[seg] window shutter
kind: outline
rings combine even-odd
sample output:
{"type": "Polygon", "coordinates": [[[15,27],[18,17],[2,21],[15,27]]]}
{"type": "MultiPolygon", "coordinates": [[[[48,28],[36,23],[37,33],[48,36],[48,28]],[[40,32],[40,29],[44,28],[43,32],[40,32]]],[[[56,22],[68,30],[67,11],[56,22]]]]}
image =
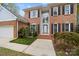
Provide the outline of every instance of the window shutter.
{"type": "Polygon", "coordinates": [[[29,12],[29,19],[30,17],[30,10],[29,12]]]}
{"type": "Polygon", "coordinates": [[[53,24],[51,24],[51,34],[53,34],[53,24]]]}
{"type": "Polygon", "coordinates": [[[58,15],[60,15],[60,5],[58,8],[58,15]]]}
{"type": "Polygon", "coordinates": [[[40,17],[40,10],[38,10],[38,17],[40,17]]]}
{"type": "Polygon", "coordinates": [[[62,6],[62,13],[64,16],[64,6],[62,6]]]}
{"type": "Polygon", "coordinates": [[[40,32],[40,24],[38,24],[38,35],[40,32]]]}
{"type": "Polygon", "coordinates": [[[70,6],[71,10],[71,14],[73,14],[73,11],[74,7],[72,3],[70,6]]]}
{"type": "Polygon", "coordinates": [[[58,23],[58,32],[60,32],[60,23],[58,23]]]}
{"type": "Polygon", "coordinates": [[[73,23],[71,23],[70,26],[71,32],[73,32],[73,23]]]}
{"type": "Polygon", "coordinates": [[[51,16],[53,16],[53,8],[51,8],[51,16]]]}
{"type": "Polygon", "coordinates": [[[64,22],[62,25],[62,32],[64,32],[64,22]]]}

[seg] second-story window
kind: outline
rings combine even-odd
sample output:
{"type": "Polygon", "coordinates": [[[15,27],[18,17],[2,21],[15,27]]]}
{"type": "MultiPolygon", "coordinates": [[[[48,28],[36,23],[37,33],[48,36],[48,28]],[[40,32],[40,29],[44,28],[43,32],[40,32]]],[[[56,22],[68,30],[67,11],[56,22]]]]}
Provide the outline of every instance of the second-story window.
{"type": "Polygon", "coordinates": [[[34,18],[38,17],[38,10],[34,10],[30,12],[30,18],[34,18]]]}
{"type": "Polygon", "coordinates": [[[43,23],[48,23],[48,17],[44,17],[43,19],[43,23]]]}
{"type": "Polygon", "coordinates": [[[58,7],[54,7],[53,10],[53,16],[58,16],[58,7]]]}
{"type": "Polygon", "coordinates": [[[71,10],[70,5],[65,5],[64,10],[65,15],[70,14],[70,8],[71,10]]]}

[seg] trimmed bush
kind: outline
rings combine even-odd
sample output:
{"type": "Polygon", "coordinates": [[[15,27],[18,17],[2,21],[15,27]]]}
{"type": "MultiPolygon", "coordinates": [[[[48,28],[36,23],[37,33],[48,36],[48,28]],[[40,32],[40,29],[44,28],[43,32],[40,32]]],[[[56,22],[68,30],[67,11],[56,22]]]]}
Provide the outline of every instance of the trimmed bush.
{"type": "Polygon", "coordinates": [[[78,56],[79,56],[79,47],[75,50],[74,54],[78,56]]]}
{"type": "Polygon", "coordinates": [[[33,37],[36,37],[37,36],[37,32],[33,32],[33,37]]]}
{"type": "Polygon", "coordinates": [[[37,32],[34,31],[33,33],[31,32],[29,27],[25,28],[21,28],[18,33],[19,38],[25,38],[30,36],[35,37],[37,36],[37,32]]]}
{"type": "MultiPolygon", "coordinates": [[[[79,34],[74,32],[64,32],[62,33],[55,33],[54,36],[55,40],[54,41],[54,46],[56,51],[63,51],[68,53],[68,55],[71,55],[72,49],[76,49],[74,48],[79,46],[79,34]]],[[[74,51],[76,52],[77,51],[78,53],[79,50],[74,51]]],[[[77,52],[76,54],[78,54],[77,52]]]]}
{"type": "Polygon", "coordinates": [[[20,38],[24,38],[25,36],[25,30],[26,29],[22,28],[18,31],[18,35],[20,38]]]}
{"type": "Polygon", "coordinates": [[[21,38],[24,38],[29,36],[30,35],[30,31],[29,27],[25,28],[21,28],[18,32],[18,36],[21,38]]]}
{"type": "Polygon", "coordinates": [[[79,33],[79,25],[77,25],[76,28],[76,32],[79,33]]]}
{"type": "Polygon", "coordinates": [[[74,45],[78,45],[79,43],[79,34],[78,33],[70,32],[66,32],[62,33],[55,33],[54,36],[55,39],[62,40],[67,43],[70,44],[72,43],[74,45]]]}

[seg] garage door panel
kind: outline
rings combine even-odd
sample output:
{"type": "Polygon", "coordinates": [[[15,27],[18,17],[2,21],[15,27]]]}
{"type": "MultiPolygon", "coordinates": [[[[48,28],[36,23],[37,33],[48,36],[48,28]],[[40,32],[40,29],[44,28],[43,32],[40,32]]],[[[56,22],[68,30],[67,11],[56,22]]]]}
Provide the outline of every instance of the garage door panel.
{"type": "Polygon", "coordinates": [[[13,38],[13,34],[14,30],[13,32],[13,26],[0,26],[0,37],[3,38],[13,38]]]}

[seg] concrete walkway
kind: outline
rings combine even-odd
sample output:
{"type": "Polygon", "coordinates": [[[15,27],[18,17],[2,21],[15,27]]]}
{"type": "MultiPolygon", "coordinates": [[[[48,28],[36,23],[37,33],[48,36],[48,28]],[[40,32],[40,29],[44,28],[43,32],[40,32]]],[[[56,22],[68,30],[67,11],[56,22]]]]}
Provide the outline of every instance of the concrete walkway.
{"type": "Polygon", "coordinates": [[[12,40],[7,38],[7,39],[2,38],[1,40],[0,38],[0,47],[4,47],[10,49],[21,52],[28,47],[28,45],[24,45],[15,43],[8,42],[12,40]]]}
{"type": "Polygon", "coordinates": [[[53,47],[52,40],[42,39],[38,39],[33,43],[28,47],[28,48],[24,50],[24,53],[33,54],[31,55],[40,56],[55,56],[55,52],[53,47]]]}
{"type": "Polygon", "coordinates": [[[4,39],[1,40],[0,38],[0,47],[4,47],[10,49],[21,52],[28,54],[29,54],[37,56],[55,56],[55,52],[53,47],[52,40],[42,39],[38,39],[29,46],[27,45],[18,44],[9,42],[11,40],[9,39],[6,40],[4,39]]]}

